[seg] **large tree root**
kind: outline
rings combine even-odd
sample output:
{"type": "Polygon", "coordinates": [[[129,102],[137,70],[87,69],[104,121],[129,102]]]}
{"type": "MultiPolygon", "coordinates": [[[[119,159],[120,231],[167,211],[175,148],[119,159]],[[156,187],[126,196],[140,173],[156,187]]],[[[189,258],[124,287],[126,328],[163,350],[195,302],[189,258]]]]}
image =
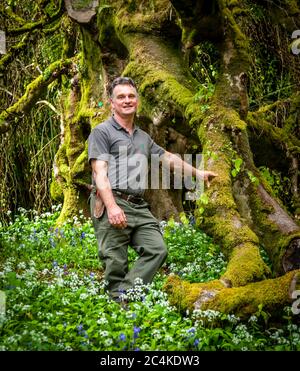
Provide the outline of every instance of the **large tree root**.
{"type": "Polygon", "coordinates": [[[233,313],[241,318],[247,317],[258,312],[261,305],[263,310],[274,314],[279,313],[284,306],[291,305],[292,301],[292,293],[300,287],[300,271],[296,270],[274,279],[267,279],[259,282],[251,283],[241,287],[226,287],[221,281],[213,281],[206,283],[190,283],[182,280],[177,276],[174,275],[169,277],[164,287],[169,296],[170,303],[175,305],[182,311],[188,310],[192,311],[196,309],[205,310],[209,309],[219,311],[223,313],[233,313]]]}

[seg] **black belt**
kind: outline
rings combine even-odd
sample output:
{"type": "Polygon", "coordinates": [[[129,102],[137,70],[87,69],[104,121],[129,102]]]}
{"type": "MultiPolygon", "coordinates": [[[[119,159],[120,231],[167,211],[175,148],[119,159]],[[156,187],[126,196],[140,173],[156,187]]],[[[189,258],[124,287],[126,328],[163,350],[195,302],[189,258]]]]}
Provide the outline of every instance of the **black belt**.
{"type": "Polygon", "coordinates": [[[140,204],[144,203],[144,199],[141,197],[129,194],[126,194],[122,192],[118,191],[113,191],[113,194],[125,200],[136,204],[140,204]]]}

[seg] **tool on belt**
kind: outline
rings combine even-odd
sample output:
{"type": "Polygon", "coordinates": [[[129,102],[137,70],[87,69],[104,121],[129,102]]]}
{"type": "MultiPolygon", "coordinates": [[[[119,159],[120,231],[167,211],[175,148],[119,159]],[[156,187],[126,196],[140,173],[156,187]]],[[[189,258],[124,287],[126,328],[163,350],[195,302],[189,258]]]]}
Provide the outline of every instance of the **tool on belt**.
{"type": "MultiPolygon", "coordinates": [[[[92,191],[95,195],[95,200],[93,212],[93,216],[96,218],[100,218],[103,214],[105,207],[104,203],[100,195],[97,191],[95,186],[92,186],[92,191]]],[[[126,194],[122,192],[113,190],[113,194],[116,196],[121,198],[127,201],[137,204],[141,204],[145,202],[143,198],[135,195],[130,194],[126,194]]]]}

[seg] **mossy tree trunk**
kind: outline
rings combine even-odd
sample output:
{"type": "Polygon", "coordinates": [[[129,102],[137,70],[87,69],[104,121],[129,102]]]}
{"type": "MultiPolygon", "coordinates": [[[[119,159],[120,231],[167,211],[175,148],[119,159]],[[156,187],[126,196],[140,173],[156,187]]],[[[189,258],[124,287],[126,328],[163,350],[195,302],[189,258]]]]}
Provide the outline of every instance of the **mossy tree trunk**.
{"type": "MultiPolygon", "coordinates": [[[[165,287],[173,303],[181,308],[216,309],[245,316],[255,312],[260,303],[270,310],[276,310],[291,301],[291,290],[297,289],[300,264],[300,228],[296,218],[299,213],[298,165],[299,161],[299,94],[296,90],[299,79],[299,68],[294,56],[287,49],[286,38],[299,24],[299,8],[296,1],[285,2],[286,9],[274,8],[267,2],[262,5],[226,0],[188,2],[177,0],[127,1],[83,1],[67,0],[65,5],[70,21],[65,20],[66,42],[63,53],[69,58],[76,54],[71,29],[75,27],[80,34],[81,50],[77,55],[72,80],[64,78],[61,113],[62,131],[61,144],[56,157],[52,189],[53,196],[63,199],[64,204],[59,223],[74,215],[84,205],[90,181],[90,171],[87,161],[87,139],[90,129],[110,115],[106,100],[107,84],[118,75],[130,76],[137,82],[141,101],[138,117],[139,123],[163,147],[180,154],[197,152],[204,154],[205,168],[219,173],[210,188],[205,190],[209,200],[207,204],[199,199],[196,203],[195,214],[197,223],[218,242],[228,259],[228,268],[220,280],[201,284],[192,284],[171,276],[165,287]],[[254,81],[253,64],[256,52],[250,39],[259,44],[258,24],[266,26],[265,17],[270,17],[283,49],[278,52],[282,66],[286,67],[295,82],[291,89],[291,97],[259,108],[249,110],[249,79],[254,81]],[[294,201],[294,215],[288,211],[259,171],[257,157],[252,148],[263,145],[265,136],[270,145],[268,149],[273,156],[280,155],[292,174],[292,197],[294,201]],[[212,90],[199,82],[196,75],[190,72],[197,45],[212,44],[218,56],[218,76],[212,90]],[[260,254],[259,245],[264,246],[273,265],[273,272],[267,267],[260,254]],[[274,112],[284,105],[288,116],[275,124],[274,112]]],[[[160,218],[165,218],[182,210],[183,191],[163,190],[146,192],[154,213],[160,218]]],[[[262,42],[270,42],[267,36],[262,42]]]]}

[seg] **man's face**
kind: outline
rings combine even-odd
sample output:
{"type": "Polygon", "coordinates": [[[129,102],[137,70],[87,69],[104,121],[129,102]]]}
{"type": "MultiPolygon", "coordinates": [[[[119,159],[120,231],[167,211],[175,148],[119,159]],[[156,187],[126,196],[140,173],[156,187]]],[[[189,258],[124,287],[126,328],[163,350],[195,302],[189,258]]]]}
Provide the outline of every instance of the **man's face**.
{"type": "Polygon", "coordinates": [[[114,111],[114,113],[122,117],[126,117],[134,115],[137,109],[138,103],[138,98],[136,89],[133,86],[125,84],[127,85],[118,85],[114,88],[113,93],[111,100],[111,105],[114,111]]]}

